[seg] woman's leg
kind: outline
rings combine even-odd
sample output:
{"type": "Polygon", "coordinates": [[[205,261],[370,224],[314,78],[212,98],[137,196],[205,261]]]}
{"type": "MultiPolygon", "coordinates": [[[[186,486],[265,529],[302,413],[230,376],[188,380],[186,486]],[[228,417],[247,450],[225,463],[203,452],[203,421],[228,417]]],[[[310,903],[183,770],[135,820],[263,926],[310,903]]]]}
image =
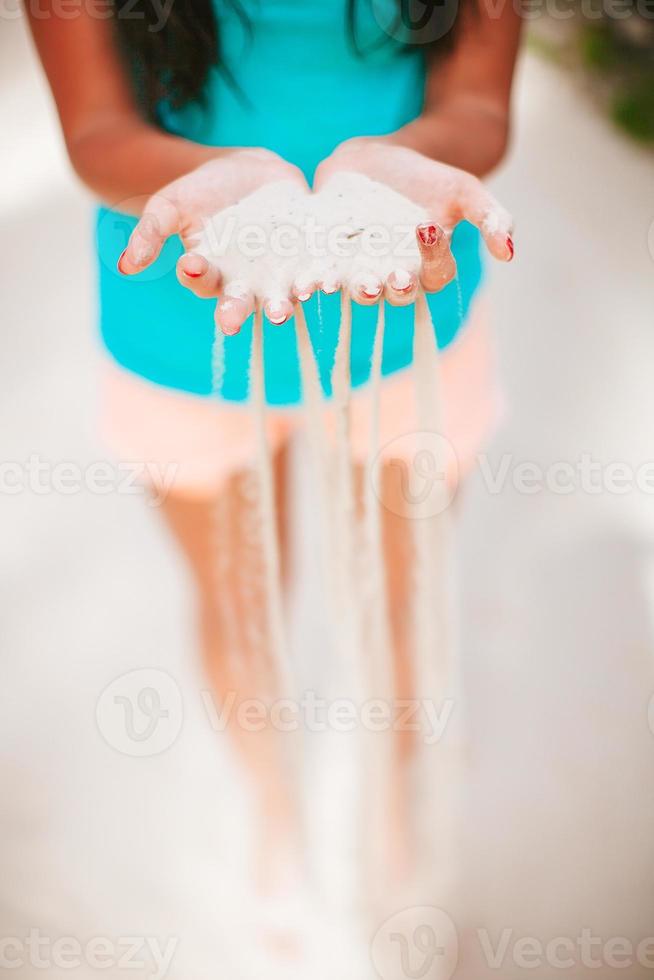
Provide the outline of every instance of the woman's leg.
{"type": "MultiPolygon", "coordinates": [[[[400,706],[412,699],[420,697],[420,692],[415,690],[415,679],[412,669],[411,649],[412,641],[412,592],[415,556],[410,508],[403,494],[399,467],[386,464],[382,472],[382,539],[387,591],[387,605],[392,646],[394,673],[394,691],[398,706],[395,718],[405,715],[400,706]]],[[[392,776],[390,810],[395,871],[400,878],[410,870],[412,863],[410,821],[410,762],[416,747],[416,733],[405,726],[399,726],[394,733],[394,754],[392,776]]]]}
{"type": "MultiPolygon", "coordinates": [[[[382,466],[380,493],[382,543],[388,616],[391,644],[396,722],[406,715],[404,709],[408,702],[433,697],[436,693],[418,689],[414,668],[415,616],[413,597],[416,585],[415,504],[406,498],[404,464],[395,460],[382,466]]],[[[411,810],[411,764],[419,748],[420,732],[412,725],[398,724],[393,733],[393,761],[391,781],[391,797],[388,810],[392,845],[393,874],[403,876],[414,869],[416,855],[412,853],[411,810]]],[[[460,486],[450,504],[450,514],[456,515],[461,491],[460,486]]],[[[415,718],[412,711],[408,717],[415,718]]]]}
{"type": "MultiPolygon", "coordinates": [[[[400,702],[419,695],[414,689],[414,680],[411,667],[411,628],[413,561],[414,556],[413,533],[409,508],[403,497],[397,466],[385,465],[382,472],[383,499],[382,514],[382,542],[387,593],[387,605],[393,653],[395,696],[400,702]]],[[[403,727],[397,731],[396,752],[399,762],[405,762],[410,756],[414,746],[414,733],[403,727]]]]}
{"type": "MultiPolygon", "coordinates": [[[[390,710],[396,723],[405,714],[403,707],[408,700],[420,696],[415,690],[411,659],[412,629],[412,590],[414,551],[410,506],[403,495],[400,469],[391,463],[382,466],[380,489],[381,540],[392,663],[393,703],[390,710]]],[[[416,733],[405,726],[395,724],[392,733],[393,740],[390,797],[386,811],[388,815],[390,872],[395,878],[404,876],[410,863],[409,844],[409,827],[410,813],[408,771],[415,748],[416,733]]],[[[359,518],[363,516],[365,491],[364,481],[369,478],[364,467],[357,465],[355,469],[355,483],[359,518]]]]}
{"type": "MultiPolygon", "coordinates": [[[[252,474],[243,471],[228,478],[214,499],[196,499],[170,495],[163,505],[166,520],[190,566],[197,590],[199,627],[204,664],[218,708],[229,708],[228,732],[250,778],[259,809],[261,849],[258,873],[263,885],[273,887],[277,860],[287,860],[296,836],[295,809],[292,804],[292,788],[285,760],[283,736],[267,722],[261,731],[259,717],[251,714],[252,724],[243,724],[238,711],[239,704],[256,700],[266,709],[277,696],[266,639],[267,633],[265,583],[256,504],[249,489],[252,474]]],[[[287,451],[283,447],[273,459],[281,561],[284,579],[288,572],[287,485],[287,451]]]]}

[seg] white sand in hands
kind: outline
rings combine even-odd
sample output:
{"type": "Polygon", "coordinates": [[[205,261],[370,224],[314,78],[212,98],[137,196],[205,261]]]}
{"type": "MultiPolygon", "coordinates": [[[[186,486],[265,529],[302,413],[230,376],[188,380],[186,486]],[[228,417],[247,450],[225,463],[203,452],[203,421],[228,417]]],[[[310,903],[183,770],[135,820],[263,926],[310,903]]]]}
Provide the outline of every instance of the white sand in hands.
{"type": "Polygon", "coordinates": [[[394,268],[417,273],[421,264],[415,237],[415,226],[428,218],[423,208],[388,187],[355,173],[343,173],[336,176],[318,193],[310,193],[291,181],[271,183],[207,220],[194,250],[220,268],[224,284],[240,283],[253,290],[258,298],[288,297],[294,283],[308,286],[323,282],[347,287],[367,273],[376,275],[383,281],[394,268]]]}

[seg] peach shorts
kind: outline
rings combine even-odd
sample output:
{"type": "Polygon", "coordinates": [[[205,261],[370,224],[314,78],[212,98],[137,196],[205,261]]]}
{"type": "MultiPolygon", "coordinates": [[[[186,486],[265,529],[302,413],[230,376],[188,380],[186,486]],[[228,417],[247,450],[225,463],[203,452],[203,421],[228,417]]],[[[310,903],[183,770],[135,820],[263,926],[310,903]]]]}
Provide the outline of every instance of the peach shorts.
{"type": "MultiPolygon", "coordinates": [[[[120,461],[154,464],[153,470],[169,471],[169,493],[199,499],[213,497],[227,478],[249,467],[256,456],[256,433],[248,405],[224,402],[159,386],[125,370],[112,361],[105,366],[102,427],[106,444],[120,461]]],[[[477,300],[461,333],[441,356],[439,364],[444,435],[450,464],[456,471],[454,478],[471,468],[480,449],[497,422],[502,403],[496,379],[494,349],[488,318],[487,303],[483,293],[477,300]]],[[[399,456],[410,442],[405,436],[418,430],[412,368],[408,368],[382,380],[379,413],[379,444],[399,456]]],[[[351,415],[351,443],[354,459],[364,461],[369,453],[371,399],[366,385],[353,393],[351,415]]],[[[273,453],[283,447],[305,423],[302,407],[268,409],[266,418],[268,438],[273,453]]]]}

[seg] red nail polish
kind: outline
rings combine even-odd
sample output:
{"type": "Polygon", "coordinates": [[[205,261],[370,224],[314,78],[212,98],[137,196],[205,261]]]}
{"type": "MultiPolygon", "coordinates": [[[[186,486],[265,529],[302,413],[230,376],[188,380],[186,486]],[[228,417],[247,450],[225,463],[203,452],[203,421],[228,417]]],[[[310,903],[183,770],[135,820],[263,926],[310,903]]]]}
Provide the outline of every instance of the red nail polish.
{"type": "Polygon", "coordinates": [[[127,249],[124,249],[119,258],[117,264],[117,268],[119,272],[123,275],[126,275],[125,271],[122,269],[121,264],[126,253],[127,249]]]}
{"type": "Polygon", "coordinates": [[[418,236],[423,244],[429,246],[433,246],[437,244],[442,234],[440,227],[434,224],[424,224],[418,226],[417,231],[418,236]]]}
{"type": "Polygon", "coordinates": [[[506,245],[509,252],[510,253],[508,261],[512,260],[514,256],[514,244],[511,236],[507,236],[506,241],[506,245]]]}
{"type": "Polygon", "coordinates": [[[192,272],[184,270],[186,276],[190,278],[198,278],[202,276],[202,273],[198,272],[192,272]]]}

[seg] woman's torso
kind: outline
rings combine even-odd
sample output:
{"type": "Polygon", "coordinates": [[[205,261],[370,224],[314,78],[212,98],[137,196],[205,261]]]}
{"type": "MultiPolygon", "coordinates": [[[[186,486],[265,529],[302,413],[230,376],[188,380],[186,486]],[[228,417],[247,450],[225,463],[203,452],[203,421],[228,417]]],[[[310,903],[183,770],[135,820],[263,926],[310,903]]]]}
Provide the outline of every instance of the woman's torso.
{"type": "MultiPolygon", "coordinates": [[[[164,125],[171,131],[202,143],[224,146],[265,146],[299,166],[310,182],[317,164],[346,138],[389,133],[419,115],[424,95],[425,65],[421,51],[405,51],[393,39],[379,45],[392,0],[362,0],[357,21],[357,41],[367,54],[357,55],[347,29],[346,0],[247,0],[243,7],[249,19],[249,29],[231,6],[218,5],[222,52],[235,84],[224,71],[213,70],[208,84],[206,108],[194,105],[177,112],[163,110],[164,125]]],[[[212,391],[211,352],[214,331],[212,302],[198,299],[178,284],[174,267],[182,248],[178,240],[168,242],[154,267],[128,280],[116,273],[116,261],[136,220],[116,211],[100,210],[98,222],[101,322],[104,341],[119,363],[157,383],[201,394],[212,391]]],[[[429,300],[441,348],[451,343],[462,324],[481,277],[478,234],[465,223],[455,233],[453,245],[459,272],[458,279],[429,300]]],[[[292,323],[266,330],[266,393],[270,404],[292,404],[301,398],[294,329],[292,323]]],[[[319,364],[326,391],[339,321],[338,296],[319,297],[304,305],[318,351],[319,364]]],[[[411,363],[412,311],[393,308],[388,311],[383,370],[389,374],[411,363]]],[[[247,369],[251,331],[248,324],[237,337],[227,339],[222,396],[235,401],[247,398],[247,369]]],[[[352,349],[352,379],[355,386],[364,382],[368,375],[375,319],[374,309],[355,307],[352,349]]]]}

